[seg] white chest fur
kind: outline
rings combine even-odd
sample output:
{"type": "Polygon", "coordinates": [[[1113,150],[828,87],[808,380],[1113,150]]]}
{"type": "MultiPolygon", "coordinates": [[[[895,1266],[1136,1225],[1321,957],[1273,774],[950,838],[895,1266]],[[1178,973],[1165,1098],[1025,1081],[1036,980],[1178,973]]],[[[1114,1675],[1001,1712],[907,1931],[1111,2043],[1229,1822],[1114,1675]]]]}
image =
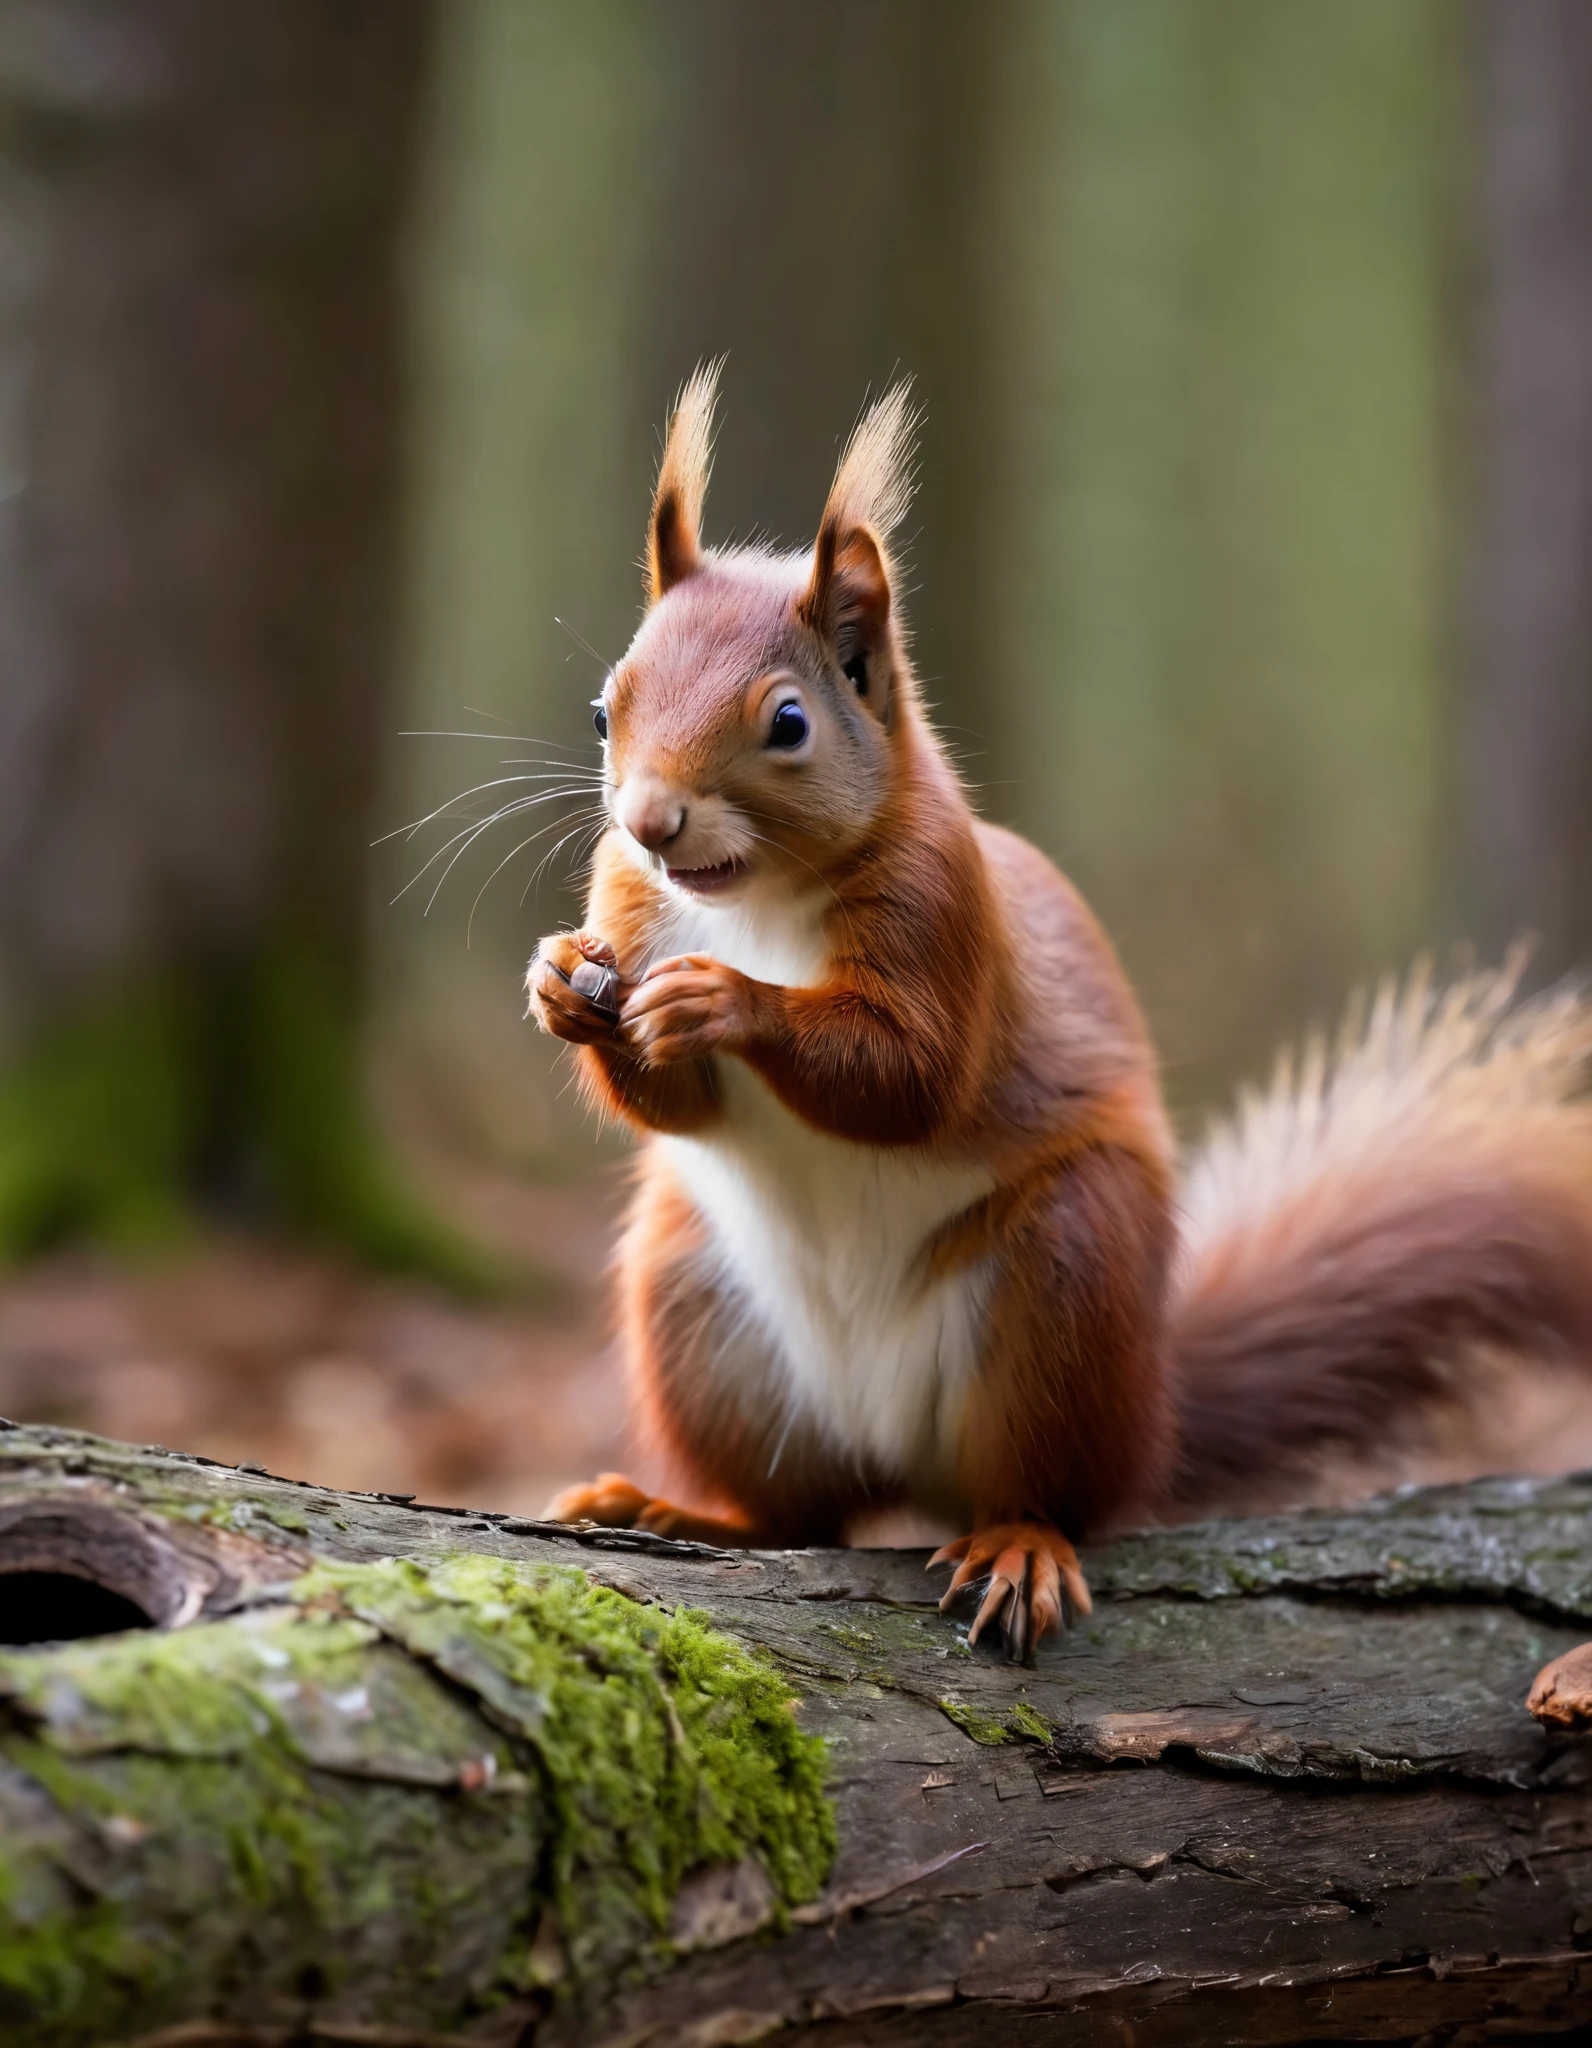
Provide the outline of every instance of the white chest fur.
{"type": "MultiPolygon", "coordinates": [[[[658,1139],[708,1228],[722,1281],[736,1293],[764,1341],[751,1348],[762,1359],[773,1344],[785,1383],[770,1392],[790,1420],[801,1418],[840,1451],[902,1476],[947,1483],[951,1428],[976,1362],[988,1275],[978,1267],[930,1283],[924,1278],[922,1252],[937,1227],[987,1193],[991,1180],[982,1165],[915,1150],[864,1146],[817,1132],[796,1116],[738,1059],[721,1061],[726,1116],[703,1137],[658,1139]]],[[[670,950],[707,952],[755,976],[793,987],[821,979],[825,954],[817,922],[769,921],[686,905],[665,942],[670,950]]]]}
{"type": "Polygon", "coordinates": [[[822,920],[825,898],[817,891],[798,901],[786,897],[773,904],[733,903],[720,906],[697,903],[671,890],[648,947],[649,963],[677,954],[699,953],[709,955],[753,978],[784,986],[811,986],[822,980],[828,960],[822,920]]]}

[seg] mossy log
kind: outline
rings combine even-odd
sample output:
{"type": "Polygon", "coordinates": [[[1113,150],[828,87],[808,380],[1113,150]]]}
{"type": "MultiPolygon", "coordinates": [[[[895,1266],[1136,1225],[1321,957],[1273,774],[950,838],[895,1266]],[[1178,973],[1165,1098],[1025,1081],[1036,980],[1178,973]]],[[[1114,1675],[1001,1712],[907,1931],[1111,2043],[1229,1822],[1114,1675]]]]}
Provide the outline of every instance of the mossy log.
{"type": "Polygon", "coordinates": [[[1086,1556],[1097,1612],[1025,1668],[1007,1664],[938,1613],[921,1552],[749,1553],[351,1495],[59,1430],[0,1431],[0,1750],[0,2037],[12,2048],[225,2044],[699,2044],[753,2041],[1203,2044],[1536,2037],[1592,2023],[1592,1747],[1533,1721],[1523,1705],[1536,1670],[1592,1632],[1592,1476],[1415,1491],[1358,1510],[1209,1525],[1124,1538],[1086,1556]]]}

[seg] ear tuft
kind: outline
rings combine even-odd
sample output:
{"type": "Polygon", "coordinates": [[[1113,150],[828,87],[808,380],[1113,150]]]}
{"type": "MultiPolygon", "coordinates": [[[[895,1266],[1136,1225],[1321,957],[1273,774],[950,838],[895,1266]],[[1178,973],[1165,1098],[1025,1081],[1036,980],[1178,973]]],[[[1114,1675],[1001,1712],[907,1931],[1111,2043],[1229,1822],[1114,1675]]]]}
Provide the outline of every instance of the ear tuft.
{"type": "Polygon", "coordinates": [[[862,417],[846,445],[824,510],[823,525],[833,525],[839,537],[859,527],[868,527],[881,539],[887,538],[905,517],[913,496],[915,443],[922,416],[911,400],[910,379],[899,382],[862,417]]]}
{"type": "Polygon", "coordinates": [[[701,563],[701,520],[711,463],[716,394],[724,358],[698,366],[677,397],[661,460],[649,527],[647,558],[647,588],[650,601],[656,602],[674,585],[694,573],[701,563]]]}

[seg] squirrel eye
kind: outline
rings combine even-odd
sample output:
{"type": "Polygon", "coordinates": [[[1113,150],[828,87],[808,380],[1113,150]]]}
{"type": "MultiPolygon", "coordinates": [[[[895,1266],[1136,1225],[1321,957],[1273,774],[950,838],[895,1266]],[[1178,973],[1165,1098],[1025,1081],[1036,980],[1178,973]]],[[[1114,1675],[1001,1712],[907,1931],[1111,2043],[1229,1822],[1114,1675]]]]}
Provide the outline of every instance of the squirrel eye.
{"type": "Polygon", "coordinates": [[[808,735],[809,728],[808,721],[800,705],[794,702],[786,702],[776,711],[769,730],[768,743],[773,748],[790,749],[800,746],[808,735]]]}
{"type": "Polygon", "coordinates": [[[597,733],[601,739],[606,740],[608,736],[608,718],[603,698],[591,700],[594,708],[593,724],[597,733]]]}

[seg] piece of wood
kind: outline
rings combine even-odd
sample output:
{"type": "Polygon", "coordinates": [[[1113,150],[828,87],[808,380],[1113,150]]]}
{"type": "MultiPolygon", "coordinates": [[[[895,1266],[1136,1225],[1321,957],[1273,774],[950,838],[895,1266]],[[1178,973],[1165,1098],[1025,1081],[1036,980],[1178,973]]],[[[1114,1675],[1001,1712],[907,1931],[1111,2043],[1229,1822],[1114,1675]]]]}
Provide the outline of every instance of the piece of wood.
{"type": "Polygon", "coordinates": [[[1582,1644],[1548,1664],[1538,1675],[1528,1696],[1528,1710],[1547,1727],[1583,1733],[1592,1727],[1592,1644],[1582,1644]]]}
{"type": "MultiPolygon", "coordinates": [[[[193,2001],[167,1984],[149,2013],[112,2001],[85,2021],[59,1993],[53,2018],[16,1989],[22,1894],[0,1903],[0,2034],[30,2048],[147,2036],[166,2043],[475,2040],[651,2045],[746,2041],[1173,2044],[1520,2038],[1592,2023],[1592,1747],[1536,1723],[1524,1703],[1538,1668],[1578,1644],[1592,1622],[1592,1477],[1421,1490],[1348,1511],[1213,1524],[1124,1538],[1085,1555],[1096,1614],[1022,1669],[966,1644],[966,1621],[940,1617],[921,1552],[748,1553],[345,1494],[44,1428],[0,1433],[0,1569],[90,1577],[167,1625],[171,1647],[254,1643],[256,1663],[232,1678],[268,1740],[354,1828],[370,1889],[360,1912],[341,1890],[251,1915],[247,1856],[167,1931],[192,1950],[193,2001]],[[668,1942],[579,1962],[589,1931],[543,1912],[561,1828],[521,1683],[493,1646],[489,1613],[469,1638],[348,1592],[307,1592],[302,1571],[408,1558],[425,1574],[456,1570],[461,1553],[532,1568],[560,1563],[653,1610],[703,1609],[720,1635],[771,1659],[830,1748],[839,1849],[822,1891],[785,1914],[756,1855],[687,1876],[669,1907],[668,1942]],[[347,1631],[337,1685],[269,1688],[296,1628],[347,1631]]],[[[83,1672],[146,1638],[120,1636],[0,1655],[0,1854],[56,1877],[60,1953],[91,1955],[97,1915],[166,1880],[137,1806],[141,1773],[184,1758],[201,1804],[252,1767],[247,1728],[188,1727],[177,1698],[146,1700],[118,1735],[83,1672]],[[92,1819],[60,1808],[63,1761],[90,1758],[117,1792],[92,1819]]],[[[163,1822],[183,1848],[180,1804],[163,1822]]]]}

